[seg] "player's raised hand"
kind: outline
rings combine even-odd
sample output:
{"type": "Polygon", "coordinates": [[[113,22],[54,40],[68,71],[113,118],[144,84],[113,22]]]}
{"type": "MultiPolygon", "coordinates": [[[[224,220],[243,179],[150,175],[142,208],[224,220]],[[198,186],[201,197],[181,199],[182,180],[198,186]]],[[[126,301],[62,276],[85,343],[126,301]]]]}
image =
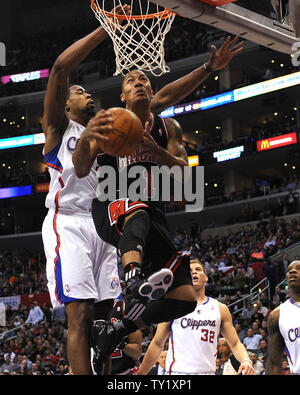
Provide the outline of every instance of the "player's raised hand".
{"type": "Polygon", "coordinates": [[[112,30],[123,30],[126,28],[127,24],[125,23],[127,19],[126,18],[122,19],[119,19],[114,16],[117,15],[122,15],[125,17],[129,15],[131,11],[131,7],[127,4],[123,5],[124,6],[118,5],[113,8],[108,16],[108,22],[112,30]]]}
{"type": "Polygon", "coordinates": [[[219,50],[213,45],[211,46],[212,52],[210,56],[209,60],[206,64],[211,71],[217,71],[222,69],[226,67],[231,61],[233,57],[242,52],[244,45],[244,41],[239,42],[239,38],[237,35],[233,40],[229,35],[219,50]]]}

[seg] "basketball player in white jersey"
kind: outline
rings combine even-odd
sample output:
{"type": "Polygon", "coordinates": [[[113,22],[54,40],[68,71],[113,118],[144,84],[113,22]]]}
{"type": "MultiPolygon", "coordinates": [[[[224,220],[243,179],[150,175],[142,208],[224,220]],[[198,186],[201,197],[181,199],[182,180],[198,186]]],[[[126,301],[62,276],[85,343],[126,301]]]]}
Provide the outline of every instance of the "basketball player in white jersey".
{"type": "Polygon", "coordinates": [[[142,375],[146,375],[154,365],[169,336],[169,343],[168,352],[166,360],[166,374],[171,375],[214,375],[216,370],[216,361],[218,338],[220,331],[228,343],[235,357],[241,364],[237,374],[253,375],[254,371],[246,349],[240,341],[232,323],[231,315],[227,307],[216,300],[205,295],[205,283],[208,281],[204,271],[204,266],[196,259],[192,259],[190,265],[192,278],[197,300],[197,307],[192,313],[170,322],[163,322],[158,325],[155,335],[150,344],[137,374],[142,375]]]}
{"type": "Polygon", "coordinates": [[[292,374],[300,375],[300,261],[293,261],[288,267],[286,277],[289,289],[289,294],[290,298],[283,303],[270,313],[268,320],[268,332],[269,336],[268,341],[268,357],[266,369],[266,375],[281,375],[282,367],[281,369],[282,358],[285,351],[288,358],[290,370],[292,374]]]}

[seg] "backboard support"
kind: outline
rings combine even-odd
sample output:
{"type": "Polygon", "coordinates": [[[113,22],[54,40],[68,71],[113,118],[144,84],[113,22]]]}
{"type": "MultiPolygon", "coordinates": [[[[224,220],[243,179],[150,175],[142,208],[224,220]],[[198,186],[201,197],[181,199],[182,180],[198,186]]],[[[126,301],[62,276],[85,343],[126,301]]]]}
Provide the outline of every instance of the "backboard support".
{"type": "Polygon", "coordinates": [[[149,0],[152,2],[168,8],[180,15],[204,24],[211,26],[254,42],[258,44],[269,48],[273,50],[291,55],[293,52],[293,44],[300,41],[300,0],[289,0],[290,18],[290,24],[280,22],[259,14],[233,3],[226,4],[219,6],[212,6],[205,3],[200,0],[149,0]]]}

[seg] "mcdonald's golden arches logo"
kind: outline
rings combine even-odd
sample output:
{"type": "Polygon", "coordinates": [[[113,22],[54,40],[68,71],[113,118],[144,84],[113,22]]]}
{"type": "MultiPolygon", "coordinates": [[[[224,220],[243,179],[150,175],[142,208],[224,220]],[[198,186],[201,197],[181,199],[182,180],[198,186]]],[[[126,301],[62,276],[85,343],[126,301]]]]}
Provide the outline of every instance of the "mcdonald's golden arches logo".
{"type": "Polygon", "coordinates": [[[260,149],[263,150],[268,149],[270,148],[270,144],[268,140],[264,140],[261,142],[261,146],[260,149]]]}

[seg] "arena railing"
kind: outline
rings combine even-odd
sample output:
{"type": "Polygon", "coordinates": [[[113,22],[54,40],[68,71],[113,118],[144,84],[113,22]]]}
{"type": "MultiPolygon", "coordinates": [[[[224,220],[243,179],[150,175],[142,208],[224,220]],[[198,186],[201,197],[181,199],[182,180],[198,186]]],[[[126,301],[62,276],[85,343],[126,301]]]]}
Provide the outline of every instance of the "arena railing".
{"type": "Polygon", "coordinates": [[[246,306],[249,302],[253,304],[259,300],[262,293],[267,291],[268,293],[268,297],[270,300],[270,291],[269,280],[265,277],[253,287],[250,289],[250,293],[242,298],[228,305],[228,307],[232,313],[234,315],[235,315],[242,311],[246,306]],[[235,310],[235,306],[238,306],[241,302],[243,306],[236,309],[235,310]]]}
{"type": "MultiPolygon", "coordinates": [[[[3,343],[16,338],[18,337],[18,332],[23,328],[27,328],[27,330],[26,332],[31,329],[32,325],[31,323],[26,323],[11,329],[10,329],[7,331],[0,333],[0,343],[3,343]]],[[[47,321],[45,320],[41,320],[43,321],[39,321],[39,324],[43,324],[47,321]]]]}

